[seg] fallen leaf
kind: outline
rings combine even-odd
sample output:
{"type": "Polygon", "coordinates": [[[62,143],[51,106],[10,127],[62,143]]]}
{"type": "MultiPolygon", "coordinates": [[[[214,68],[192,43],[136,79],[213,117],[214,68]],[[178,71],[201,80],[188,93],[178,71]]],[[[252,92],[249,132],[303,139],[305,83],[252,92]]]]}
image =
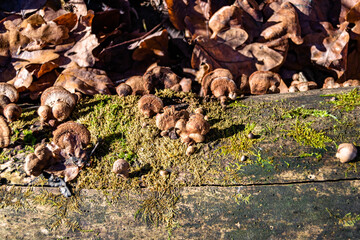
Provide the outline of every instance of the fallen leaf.
{"type": "Polygon", "coordinates": [[[149,57],[156,56],[163,57],[167,55],[168,45],[168,34],[166,29],[163,30],[150,35],[144,39],[136,43],[129,46],[128,49],[132,49],[136,48],[132,55],[133,60],[138,61],[142,61],[149,57]]]}
{"type": "Polygon", "coordinates": [[[81,67],[90,67],[94,65],[96,60],[92,52],[99,44],[97,37],[93,34],[88,33],[86,37],[83,38],[79,41],[69,50],[65,53],[65,56],[70,58],[71,60],[75,62],[81,67]]]}
{"type": "Polygon", "coordinates": [[[280,9],[273,14],[267,21],[263,26],[264,30],[259,34],[266,40],[274,39],[279,38],[285,35],[287,37],[291,39],[294,43],[298,45],[303,43],[303,39],[301,37],[301,30],[299,22],[298,16],[295,9],[292,4],[288,2],[284,2],[280,7],[280,9]]]}
{"type": "Polygon", "coordinates": [[[234,77],[234,80],[240,77],[244,74],[249,76],[254,70],[253,64],[253,60],[234,50],[229,46],[223,43],[220,43],[215,40],[205,38],[200,36],[196,39],[196,43],[194,48],[192,57],[191,62],[192,67],[200,69],[201,64],[209,64],[210,69],[223,68],[230,70],[234,77]]]}
{"type": "Polygon", "coordinates": [[[317,64],[325,67],[332,70],[336,71],[339,78],[341,77],[346,69],[347,50],[348,46],[349,38],[349,34],[345,31],[348,24],[347,22],[344,22],[339,29],[333,29],[330,23],[324,23],[324,25],[328,29],[329,36],[325,37],[322,42],[322,46],[317,44],[311,47],[311,60],[317,64]]]}
{"type": "Polygon", "coordinates": [[[111,94],[110,89],[114,87],[112,81],[109,79],[104,71],[97,69],[80,67],[76,63],[72,62],[74,63],[69,64],[67,68],[60,74],[54,85],[55,86],[61,86],[73,93],[76,91],[89,95],[93,95],[98,93],[103,94],[111,94]]]}

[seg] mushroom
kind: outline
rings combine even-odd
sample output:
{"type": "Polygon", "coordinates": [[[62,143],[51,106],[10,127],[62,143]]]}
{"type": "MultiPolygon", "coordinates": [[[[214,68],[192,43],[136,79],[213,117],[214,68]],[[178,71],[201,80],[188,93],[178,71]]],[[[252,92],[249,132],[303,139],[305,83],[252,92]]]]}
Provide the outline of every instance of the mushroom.
{"type": "Polygon", "coordinates": [[[52,156],[52,152],[50,150],[46,145],[47,144],[40,144],[35,150],[35,152],[30,154],[26,156],[25,162],[24,169],[27,175],[35,176],[39,176],[43,171],[45,168],[49,167],[50,163],[50,160],[52,156]]]}
{"type": "Polygon", "coordinates": [[[162,100],[158,97],[154,95],[150,94],[148,94],[141,97],[138,103],[138,107],[141,113],[147,117],[149,118],[150,117],[160,112],[163,108],[163,104],[162,100]]]}
{"type": "Polygon", "coordinates": [[[196,114],[191,115],[188,121],[184,120],[186,119],[181,119],[176,123],[175,128],[180,136],[181,140],[185,143],[189,144],[190,145],[195,142],[197,143],[202,142],[205,140],[205,135],[209,132],[210,128],[210,127],[209,123],[205,120],[203,115],[198,113],[194,113],[196,114]]]}
{"type": "Polygon", "coordinates": [[[13,85],[6,83],[0,83],[0,109],[6,118],[9,122],[16,121],[20,116],[22,111],[20,107],[19,107],[14,103],[18,101],[19,95],[19,94],[15,87],[13,85]]]}
{"type": "Polygon", "coordinates": [[[167,131],[172,128],[174,128],[178,120],[182,119],[187,120],[189,117],[189,113],[185,110],[176,111],[174,106],[168,107],[168,106],[163,109],[164,111],[164,113],[160,114],[159,112],[156,116],[156,125],[160,130],[167,131]]]}
{"type": "Polygon", "coordinates": [[[262,94],[271,93],[276,93],[281,91],[277,88],[282,80],[279,74],[271,72],[272,71],[256,71],[250,75],[249,80],[250,90],[251,94],[262,95],[262,94]]]}
{"type": "Polygon", "coordinates": [[[300,81],[292,81],[291,84],[291,86],[295,86],[298,91],[302,92],[317,88],[317,84],[315,82],[311,81],[302,82],[300,81]]]}
{"type": "Polygon", "coordinates": [[[0,95],[4,95],[9,98],[10,102],[14,103],[18,101],[19,97],[19,94],[17,90],[13,85],[6,83],[0,83],[0,95]]]}
{"type": "Polygon", "coordinates": [[[21,115],[22,111],[22,110],[19,106],[14,103],[9,103],[11,104],[6,105],[3,111],[3,113],[6,118],[8,122],[12,122],[18,120],[21,115]]]}
{"type": "Polygon", "coordinates": [[[219,68],[206,74],[203,78],[201,84],[202,85],[201,92],[200,94],[204,96],[210,95],[210,91],[214,96],[220,100],[221,104],[225,104],[227,97],[228,97],[233,100],[237,97],[237,87],[234,81],[233,82],[233,77],[229,70],[221,68],[219,68]]]}
{"type": "Polygon", "coordinates": [[[350,161],[356,158],[357,154],[357,148],[351,143],[343,143],[339,145],[337,150],[336,157],[341,160],[340,161],[341,163],[345,163],[350,161]]]}
{"type": "Polygon", "coordinates": [[[0,137],[0,147],[2,148],[7,147],[10,143],[10,136],[11,130],[8,125],[4,118],[1,115],[0,118],[0,132],[1,130],[0,137]]]}
{"type": "Polygon", "coordinates": [[[323,87],[321,88],[325,89],[338,88],[340,87],[340,84],[335,82],[335,81],[333,77],[327,77],[324,81],[323,87]]]}
{"type": "MultiPolygon", "coordinates": [[[[71,93],[62,87],[56,86],[49,88],[45,90],[41,96],[41,106],[49,106],[51,109],[52,116],[59,122],[63,121],[69,117],[72,111],[76,104],[77,100],[77,96],[71,93]]],[[[50,114],[48,112],[48,108],[43,108],[37,112],[40,116],[41,120],[47,119],[50,114]]]]}
{"type": "Polygon", "coordinates": [[[130,177],[129,176],[129,172],[130,166],[128,162],[126,160],[122,159],[118,159],[118,160],[114,162],[113,166],[112,171],[119,176],[126,178],[130,177]]]}
{"type": "Polygon", "coordinates": [[[351,79],[346,81],[341,85],[344,87],[356,86],[360,86],[360,81],[355,79],[351,79]]]}
{"type": "Polygon", "coordinates": [[[61,149],[65,158],[70,157],[74,157],[81,166],[86,157],[86,153],[84,150],[89,143],[91,137],[90,133],[84,125],[75,122],[69,121],[58,126],[56,130],[53,133],[53,143],[61,149]]]}
{"type": "Polygon", "coordinates": [[[150,89],[147,89],[146,87],[142,76],[133,76],[131,77],[123,83],[119,84],[116,88],[116,91],[119,96],[138,95],[143,95],[148,94],[150,93],[150,89]]]}
{"type": "Polygon", "coordinates": [[[181,83],[179,83],[183,92],[191,92],[192,88],[192,80],[189,78],[184,78],[179,82],[181,83]]]}
{"type": "Polygon", "coordinates": [[[179,83],[180,82],[180,78],[173,72],[172,72],[170,68],[166,67],[158,66],[152,67],[154,66],[150,66],[143,76],[143,80],[147,89],[150,89],[150,92],[154,91],[154,89],[171,89],[175,91],[180,91],[181,87],[179,83]]]}

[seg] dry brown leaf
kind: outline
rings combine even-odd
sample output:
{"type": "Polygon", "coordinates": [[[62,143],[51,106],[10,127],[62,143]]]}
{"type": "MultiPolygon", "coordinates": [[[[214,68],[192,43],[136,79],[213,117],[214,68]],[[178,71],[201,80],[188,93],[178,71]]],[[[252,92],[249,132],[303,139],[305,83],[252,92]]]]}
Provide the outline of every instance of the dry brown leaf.
{"type": "Polygon", "coordinates": [[[69,50],[65,53],[65,56],[70,58],[71,60],[75,62],[81,67],[90,67],[94,65],[96,60],[92,52],[99,44],[98,40],[94,34],[90,34],[90,32],[89,32],[86,37],[83,38],[79,41],[69,50]]]}
{"type": "Polygon", "coordinates": [[[339,29],[333,29],[330,23],[323,23],[328,30],[329,36],[323,39],[322,46],[317,44],[311,47],[311,60],[320,65],[332,70],[336,71],[339,78],[341,77],[346,69],[347,50],[348,46],[349,38],[349,34],[345,31],[348,24],[347,22],[344,22],[339,29]]]}
{"type": "Polygon", "coordinates": [[[54,44],[54,45],[62,43],[64,39],[70,38],[68,34],[69,30],[66,26],[58,25],[53,21],[47,22],[38,14],[33,14],[28,18],[24,20],[20,26],[20,33],[27,37],[33,41],[39,46],[39,50],[48,44],[54,44]]]}
{"type": "Polygon", "coordinates": [[[220,42],[222,42],[230,46],[235,50],[238,47],[245,43],[248,38],[248,35],[245,30],[244,30],[240,28],[234,27],[222,32],[221,32],[217,34],[217,40],[220,42]]]}
{"type": "Polygon", "coordinates": [[[303,39],[301,37],[301,30],[297,13],[295,9],[291,3],[287,2],[281,4],[280,9],[273,14],[267,21],[264,25],[264,29],[260,35],[266,40],[275,39],[280,37],[285,36],[291,39],[294,43],[298,45],[303,43],[303,39]]]}
{"type": "Polygon", "coordinates": [[[133,60],[138,61],[142,61],[149,57],[156,56],[163,57],[167,55],[168,45],[168,34],[166,29],[163,30],[150,35],[144,39],[136,43],[129,46],[128,49],[132,49],[136,48],[132,55],[133,60]]]}
{"type": "Polygon", "coordinates": [[[240,26],[241,28],[242,24],[242,20],[241,17],[242,13],[240,8],[236,6],[232,5],[233,6],[225,6],[220,9],[210,18],[209,23],[209,27],[212,31],[213,32],[211,36],[212,39],[215,39],[218,33],[229,28],[230,26],[230,21],[233,22],[232,25],[240,26]]]}
{"type": "Polygon", "coordinates": [[[54,19],[53,22],[54,22],[58,25],[64,26],[70,31],[74,28],[77,22],[77,18],[76,14],[72,13],[67,13],[65,14],[60,16],[54,19]]]}
{"type": "Polygon", "coordinates": [[[198,37],[194,48],[192,57],[191,62],[192,67],[199,69],[202,64],[208,64],[211,69],[222,68],[228,69],[233,75],[235,80],[243,74],[244,74],[249,76],[254,70],[253,64],[253,60],[232,49],[231,47],[225,44],[217,42],[216,40],[198,37]]]}
{"type": "Polygon", "coordinates": [[[67,68],[60,74],[54,85],[55,86],[61,86],[73,93],[76,91],[89,95],[93,95],[98,93],[105,94],[110,94],[110,88],[113,88],[113,82],[109,79],[104,71],[98,69],[79,67],[76,63],[72,62],[74,63],[69,64],[67,68]]]}
{"type": "Polygon", "coordinates": [[[261,43],[253,43],[246,46],[241,50],[239,52],[246,56],[250,58],[254,58],[255,66],[257,70],[264,71],[269,71],[275,69],[276,69],[281,66],[284,61],[284,59],[283,55],[261,43]]]}

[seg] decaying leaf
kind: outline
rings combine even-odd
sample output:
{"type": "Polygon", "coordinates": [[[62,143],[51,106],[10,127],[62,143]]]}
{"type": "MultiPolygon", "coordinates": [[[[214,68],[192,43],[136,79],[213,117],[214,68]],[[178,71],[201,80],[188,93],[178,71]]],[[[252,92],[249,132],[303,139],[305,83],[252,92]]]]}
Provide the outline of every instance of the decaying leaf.
{"type": "Polygon", "coordinates": [[[346,64],[348,43],[349,41],[349,35],[347,31],[346,33],[346,28],[348,24],[347,22],[344,22],[339,29],[334,30],[329,23],[324,23],[328,30],[329,36],[325,37],[322,42],[322,46],[320,45],[316,45],[311,47],[311,60],[320,65],[333,70],[337,72],[338,77],[342,76],[345,70],[346,64]]]}
{"type": "Polygon", "coordinates": [[[110,94],[110,88],[113,88],[113,82],[109,79],[104,71],[98,69],[88,68],[84,68],[77,65],[76,63],[72,62],[59,76],[54,85],[55,86],[61,86],[73,93],[76,91],[89,95],[93,95],[98,93],[105,94],[110,94]]]}
{"type": "Polygon", "coordinates": [[[241,16],[242,13],[240,8],[234,5],[230,6],[225,6],[223,7],[219,10],[210,18],[209,23],[209,27],[212,31],[213,32],[211,36],[212,39],[216,38],[217,34],[223,30],[230,27],[230,22],[233,22],[232,25],[242,25],[242,21],[241,16]]]}
{"type": "Polygon", "coordinates": [[[129,46],[128,49],[135,49],[135,50],[132,55],[132,58],[137,61],[142,61],[149,57],[156,55],[155,56],[163,57],[167,55],[168,45],[168,34],[166,29],[163,30],[150,35],[144,39],[139,42],[136,43],[129,46]]]}
{"type": "Polygon", "coordinates": [[[199,37],[196,40],[196,44],[194,48],[192,57],[191,64],[193,68],[199,68],[203,64],[208,64],[211,69],[222,68],[228,69],[233,75],[235,80],[243,74],[250,76],[254,69],[253,64],[253,60],[234,50],[229,46],[225,44],[217,42],[216,40],[199,37]]]}
{"type": "Polygon", "coordinates": [[[257,70],[266,71],[272,70],[279,67],[283,62],[284,58],[281,54],[274,50],[261,43],[253,43],[244,47],[240,52],[244,55],[250,58],[254,58],[255,66],[257,70]]]}
{"type": "Polygon", "coordinates": [[[301,37],[301,30],[297,13],[293,5],[287,1],[280,5],[280,9],[273,14],[264,25],[264,29],[260,35],[265,39],[268,40],[282,37],[284,35],[291,39],[294,43],[298,45],[303,43],[303,39],[301,37]]]}

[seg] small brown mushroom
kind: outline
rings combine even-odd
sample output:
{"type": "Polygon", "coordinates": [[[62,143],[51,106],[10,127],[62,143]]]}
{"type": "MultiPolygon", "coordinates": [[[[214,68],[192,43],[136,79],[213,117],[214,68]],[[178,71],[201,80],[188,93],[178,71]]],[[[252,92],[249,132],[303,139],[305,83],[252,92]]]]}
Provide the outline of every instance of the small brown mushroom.
{"type": "Polygon", "coordinates": [[[37,112],[40,118],[40,121],[42,124],[48,121],[53,118],[52,114],[51,107],[46,105],[43,105],[38,108],[37,112]]]}
{"type": "Polygon", "coordinates": [[[9,98],[10,102],[14,103],[18,101],[19,97],[19,94],[17,90],[13,85],[6,83],[0,83],[0,95],[3,95],[9,98]]]}
{"type": "Polygon", "coordinates": [[[337,151],[336,156],[340,161],[341,163],[345,163],[351,161],[356,158],[357,154],[357,148],[351,143],[343,143],[338,146],[338,150],[337,151]]]}
{"type": "Polygon", "coordinates": [[[0,137],[0,148],[2,148],[7,147],[10,143],[10,136],[11,130],[8,125],[4,118],[1,115],[0,118],[0,132],[1,130],[0,137]]]}
{"type": "Polygon", "coordinates": [[[183,142],[191,145],[192,143],[197,142],[195,143],[203,142],[205,139],[205,135],[209,132],[210,128],[210,127],[209,123],[205,120],[203,115],[201,114],[196,113],[196,114],[191,115],[189,119],[185,125],[185,120],[181,120],[176,123],[175,127],[182,141],[183,142]]]}
{"type": "Polygon", "coordinates": [[[337,88],[341,87],[340,84],[335,82],[334,78],[330,77],[329,77],[325,79],[324,82],[323,87],[321,88],[326,89],[337,88]]]}
{"type": "Polygon", "coordinates": [[[237,97],[237,92],[238,90],[236,85],[234,81],[233,82],[233,77],[229,70],[221,68],[219,68],[212,71],[210,72],[205,75],[201,83],[202,86],[200,94],[204,96],[210,95],[210,92],[223,103],[224,105],[227,98],[228,97],[233,100],[237,97]]]}
{"type": "Polygon", "coordinates": [[[0,113],[2,113],[4,108],[10,103],[10,99],[6,96],[4,95],[0,95],[0,113]]]}
{"type": "Polygon", "coordinates": [[[174,107],[174,106],[170,107],[166,107],[162,110],[164,110],[164,113],[160,114],[159,112],[156,116],[156,126],[161,130],[166,131],[172,128],[174,128],[178,120],[183,119],[187,120],[189,117],[189,113],[185,110],[176,111],[174,107]]]}
{"type": "Polygon", "coordinates": [[[22,111],[22,110],[19,106],[14,103],[9,103],[11,104],[6,105],[3,111],[4,116],[5,116],[8,122],[12,122],[18,120],[20,118],[22,111]]]}
{"type": "Polygon", "coordinates": [[[58,126],[56,130],[53,133],[53,143],[61,149],[63,149],[68,156],[75,156],[76,158],[83,159],[87,156],[84,150],[89,143],[91,137],[90,133],[84,125],[75,122],[69,121],[58,126]]]}
{"type": "Polygon", "coordinates": [[[24,169],[27,174],[33,176],[39,176],[43,171],[45,169],[50,166],[50,160],[52,156],[52,153],[49,148],[47,148],[46,144],[41,144],[36,148],[34,153],[29,154],[26,158],[25,161],[24,169]]]}
{"type": "Polygon", "coordinates": [[[191,92],[192,88],[192,80],[189,78],[184,78],[179,82],[181,83],[179,83],[183,92],[191,92]]]}
{"type": "Polygon", "coordinates": [[[162,100],[158,97],[154,95],[150,94],[148,94],[141,97],[138,103],[138,107],[141,113],[147,117],[149,118],[158,113],[163,109],[163,104],[162,100]]]}
{"type": "Polygon", "coordinates": [[[130,166],[128,162],[126,160],[122,159],[118,159],[118,160],[114,162],[112,171],[119,176],[126,178],[130,177],[129,176],[129,172],[130,166]]]}
{"type": "Polygon", "coordinates": [[[252,73],[249,78],[249,82],[251,94],[262,95],[262,94],[279,92],[277,90],[280,83],[282,81],[280,75],[276,73],[274,73],[270,71],[257,71],[253,73],[252,73]]]}
{"type": "Polygon", "coordinates": [[[175,73],[171,71],[171,69],[167,67],[157,66],[150,66],[143,76],[143,80],[145,84],[145,87],[150,90],[150,92],[154,91],[154,89],[171,89],[175,91],[177,91],[181,88],[179,84],[180,80],[180,79],[175,73]]]}
{"type": "Polygon", "coordinates": [[[75,106],[77,101],[77,97],[76,96],[65,89],[63,87],[55,86],[56,87],[51,87],[45,90],[41,96],[41,106],[47,105],[47,106],[51,107],[53,117],[59,121],[63,121],[69,117],[72,111],[75,106]]]}
{"type": "Polygon", "coordinates": [[[351,79],[346,81],[341,85],[344,87],[356,86],[360,86],[360,80],[355,79],[351,79]]]}

